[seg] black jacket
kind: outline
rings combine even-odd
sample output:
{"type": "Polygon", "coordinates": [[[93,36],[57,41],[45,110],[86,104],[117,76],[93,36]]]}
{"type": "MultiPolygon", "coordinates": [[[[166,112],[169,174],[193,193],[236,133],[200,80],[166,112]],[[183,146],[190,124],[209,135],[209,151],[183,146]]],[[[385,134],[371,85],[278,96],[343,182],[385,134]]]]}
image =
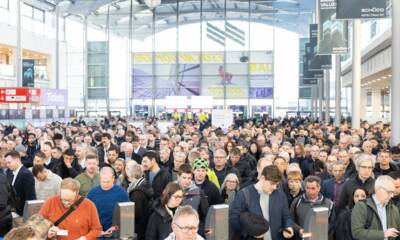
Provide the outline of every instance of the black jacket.
{"type": "Polygon", "coordinates": [[[368,196],[371,196],[374,191],[374,184],[375,180],[371,177],[364,182],[362,182],[358,176],[359,175],[356,175],[345,182],[342,188],[341,197],[340,195],[339,201],[336,207],[336,212],[339,212],[338,213],[342,210],[352,202],[354,190],[358,187],[361,187],[367,190],[368,196]]]}
{"type": "MultiPolygon", "coordinates": [[[[7,181],[7,179],[6,175],[2,174],[0,174],[0,229],[10,230],[10,229],[12,225],[12,219],[10,203],[11,199],[11,187],[7,181]]],[[[0,236],[2,236],[5,232],[5,231],[0,230],[0,236]]]]}
{"type": "Polygon", "coordinates": [[[243,160],[248,163],[248,164],[251,170],[252,169],[256,169],[257,165],[257,159],[251,154],[247,152],[248,153],[246,153],[241,156],[241,160],[243,160]]]}
{"type": "Polygon", "coordinates": [[[389,163],[389,168],[390,169],[386,170],[381,169],[379,163],[376,163],[375,166],[374,170],[373,170],[375,178],[376,178],[382,175],[386,175],[390,173],[391,172],[395,171],[399,169],[395,164],[391,163],[389,163]]]}
{"type": "MultiPolygon", "coordinates": [[[[23,166],[22,166],[18,173],[13,186],[15,190],[16,196],[18,199],[16,202],[16,212],[22,217],[25,202],[28,200],[36,200],[35,183],[35,182],[34,178],[32,174],[28,169],[23,166]]],[[[12,171],[8,170],[8,180],[11,186],[13,180],[12,171]]]]}
{"type": "MultiPolygon", "coordinates": [[[[142,156],[139,155],[133,152],[131,156],[130,155],[131,160],[133,160],[137,162],[139,164],[141,164],[142,160],[142,156]]],[[[119,158],[122,158],[126,160],[126,156],[125,152],[121,152],[120,154],[119,152],[119,158]]]]}
{"type": "Polygon", "coordinates": [[[146,240],[163,240],[168,237],[168,236],[172,231],[171,225],[172,221],[172,217],[167,211],[164,206],[162,206],[158,205],[155,209],[150,218],[148,222],[146,233],[146,240]]]}
{"type": "MultiPolygon", "coordinates": [[[[154,199],[156,199],[160,198],[164,189],[169,182],[171,182],[171,176],[169,173],[168,169],[162,168],[161,168],[154,178],[154,179],[151,185],[154,192],[154,199]]],[[[146,181],[150,183],[149,171],[146,171],[145,174],[146,181]]]]}
{"type": "Polygon", "coordinates": [[[220,194],[219,190],[215,185],[215,184],[209,181],[207,176],[205,180],[202,184],[196,184],[204,193],[207,197],[208,202],[209,206],[223,203],[223,200],[220,194]]]}
{"type": "Polygon", "coordinates": [[[35,155],[39,150],[40,152],[40,146],[35,140],[34,144],[30,145],[27,145],[27,148],[25,162],[23,162],[24,166],[28,168],[32,166],[33,166],[33,160],[35,156],[35,155]]]}
{"type": "Polygon", "coordinates": [[[354,240],[353,236],[352,238],[351,223],[351,217],[352,209],[349,209],[347,206],[339,215],[336,222],[335,237],[335,239],[346,240],[354,240]]]}
{"type": "Polygon", "coordinates": [[[222,185],[225,178],[229,173],[233,173],[240,177],[239,171],[234,167],[227,165],[226,165],[224,169],[220,171],[218,171],[214,168],[213,170],[215,173],[218,179],[220,186],[222,185]]]}
{"type": "Polygon", "coordinates": [[[250,177],[251,171],[250,165],[249,164],[246,160],[240,159],[236,164],[234,167],[230,159],[228,162],[228,166],[233,167],[231,168],[236,168],[239,174],[238,177],[240,180],[240,182],[247,182],[249,177],[250,177]]]}
{"type": "Polygon", "coordinates": [[[82,172],[83,172],[83,170],[81,166],[76,159],[72,162],[72,168],[67,168],[67,166],[65,164],[63,159],[61,159],[58,165],[55,169],[55,173],[61,177],[62,179],[69,178],[74,178],[82,172]]]}
{"type": "Polygon", "coordinates": [[[137,240],[144,240],[146,231],[147,223],[150,217],[151,209],[153,194],[153,190],[150,185],[144,178],[140,178],[132,188],[128,188],[128,192],[130,200],[135,203],[135,231],[137,235],[137,240]]]}

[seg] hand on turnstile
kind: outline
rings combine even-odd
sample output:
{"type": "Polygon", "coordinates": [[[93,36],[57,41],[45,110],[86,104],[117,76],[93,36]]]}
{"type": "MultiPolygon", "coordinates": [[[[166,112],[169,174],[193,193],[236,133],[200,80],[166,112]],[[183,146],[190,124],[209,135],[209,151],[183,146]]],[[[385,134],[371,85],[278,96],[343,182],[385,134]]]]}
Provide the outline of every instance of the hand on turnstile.
{"type": "Polygon", "coordinates": [[[311,232],[305,232],[304,229],[300,229],[299,233],[301,238],[304,239],[310,238],[312,236],[311,232]]]}

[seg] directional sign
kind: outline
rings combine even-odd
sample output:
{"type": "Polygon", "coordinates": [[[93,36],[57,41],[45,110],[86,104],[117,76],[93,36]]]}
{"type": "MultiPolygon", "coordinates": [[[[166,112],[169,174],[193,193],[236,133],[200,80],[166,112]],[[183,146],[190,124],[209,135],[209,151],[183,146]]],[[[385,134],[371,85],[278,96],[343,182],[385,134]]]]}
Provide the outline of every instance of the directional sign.
{"type": "Polygon", "coordinates": [[[40,101],[40,89],[26,88],[0,88],[0,103],[36,103],[40,101]]]}

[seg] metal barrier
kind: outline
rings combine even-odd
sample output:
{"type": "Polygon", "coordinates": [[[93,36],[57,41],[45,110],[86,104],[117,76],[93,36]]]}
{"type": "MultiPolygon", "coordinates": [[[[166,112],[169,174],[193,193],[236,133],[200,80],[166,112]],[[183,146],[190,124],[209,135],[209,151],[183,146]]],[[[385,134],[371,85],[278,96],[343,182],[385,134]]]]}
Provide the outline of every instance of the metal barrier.
{"type": "Polygon", "coordinates": [[[41,208],[44,203],[44,200],[29,200],[25,202],[25,204],[23,214],[23,222],[25,222],[33,215],[39,213],[39,212],[41,208]]]}
{"type": "Polygon", "coordinates": [[[312,208],[309,212],[305,220],[305,227],[304,225],[305,232],[310,233],[308,237],[303,237],[303,239],[314,240],[328,240],[328,228],[329,220],[328,222],[329,216],[329,209],[325,207],[315,207],[317,208],[312,208]]]}
{"type": "Polygon", "coordinates": [[[229,238],[229,206],[225,204],[221,204],[219,205],[214,205],[209,208],[206,219],[205,227],[206,239],[209,240],[228,240],[229,238]]]}
{"type": "Polygon", "coordinates": [[[134,218],[135,216],[135,203],[131,202],[122,202],[124,203],[119,203],[115,206],[112,224],[114,226],[118,226],[119,230],[116,234],[117,239],[134,239],[136,238],[135,233],[135,228],[134,230],[135,222],[134,218]]]}

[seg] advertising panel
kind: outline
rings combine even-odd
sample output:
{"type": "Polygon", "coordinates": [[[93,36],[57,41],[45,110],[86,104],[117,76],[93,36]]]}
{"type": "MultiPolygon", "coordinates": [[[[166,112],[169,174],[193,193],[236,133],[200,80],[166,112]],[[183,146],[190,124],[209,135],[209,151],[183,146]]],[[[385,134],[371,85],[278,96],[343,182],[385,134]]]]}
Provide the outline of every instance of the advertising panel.
{"type": "Polygon", "coordinates": [[[23,74],[23,81],[22,86],[25,87],[34,87],[34,79],[35,73],[34,69],[35,65],[35,61],[32,59],[24,59],[22,60],[23,70],[22,68],[23,74]]]}
{"type": "Polygon", "coordinates": [[[348,1],[350,0],[337,0],[337,19],[366,19],[383,18],[387,18],[387,0],[354,0],[348,1]]]}
{"type": "Polygon", "coordinates": [[[336,0],[319,0],[319,14],[318,37],[318,54],[340,54],[348,52],[348,21],[336,20],[336,0]]]}

